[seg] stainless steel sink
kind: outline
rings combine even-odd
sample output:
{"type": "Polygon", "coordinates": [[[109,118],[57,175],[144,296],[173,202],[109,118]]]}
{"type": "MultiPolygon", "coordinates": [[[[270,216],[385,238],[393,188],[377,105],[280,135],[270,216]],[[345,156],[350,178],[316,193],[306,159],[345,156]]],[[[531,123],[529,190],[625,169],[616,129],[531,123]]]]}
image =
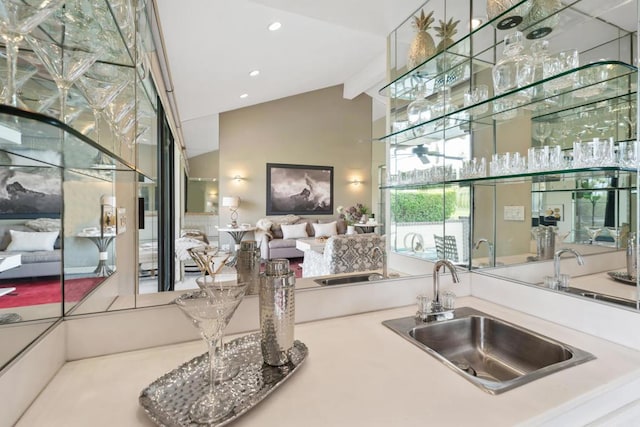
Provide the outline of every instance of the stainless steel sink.
{"type": "Polygon", "coordinates": [[[455,310],[454,319],[426,323],[414,317],[409,317],[384,321],[383,324],[428,353],[481,389],[491,394],[498,394],[547,375],[596,358],[592,354],[470,308],[464,307],[455,310]]]}
{"type": "Polygon", "coordinates": [[[319,284],[323,286],[336,285],[353,283],[382,280],[383,276],[378,273],[366,273],[368,274],[355,275],[337,276],[339,277],[321,278],[313,280],[319,284]]]}

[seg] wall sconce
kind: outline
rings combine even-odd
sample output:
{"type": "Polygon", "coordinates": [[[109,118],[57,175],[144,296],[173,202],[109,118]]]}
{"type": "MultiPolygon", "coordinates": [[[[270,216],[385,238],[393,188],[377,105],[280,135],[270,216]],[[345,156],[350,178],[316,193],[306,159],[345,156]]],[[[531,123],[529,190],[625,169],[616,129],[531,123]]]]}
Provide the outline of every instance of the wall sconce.
{"type": "Polygon", "coordinates": [[[235,175],[233,178],[234,181],[238,183],[239,183],[245,180],[244,178],[239,175],[235,175]]]}
{"type": "Polygon", "coordinates": [[[231,227],[236,228],[238,225],[237,220],[238,216],[237,212],[240,202],[240,198],[236,196],[227,196],[222,199],[222,207],[228,207],[231,212],[231,227]]]}
{"type": "Polygon", "coordinates": [[[355,178],[348,182],[351,184],[355,186],[358,186],[364,183],[364,181],[355,178]]]}

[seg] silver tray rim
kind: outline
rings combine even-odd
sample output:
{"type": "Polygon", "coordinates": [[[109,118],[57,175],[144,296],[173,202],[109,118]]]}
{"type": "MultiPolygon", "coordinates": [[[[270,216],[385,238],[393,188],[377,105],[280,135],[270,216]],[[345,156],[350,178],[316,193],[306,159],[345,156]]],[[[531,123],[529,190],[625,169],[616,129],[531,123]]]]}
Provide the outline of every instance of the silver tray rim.
{"type": "MultiPolygon", "coordinates": [[[[287,366],[294,366],[280,380],[267,389],[262,388],[252,396],[250,404],[245,406],[231,417],[217,423],[210,424],[209,427],[222,427],[234,421],[254,407],[278,388],[297,371],[307,358],[308,354],[308,348],[305,344],[298,340],[294,340],[294,348],[298,350],[302,357],[299,359],[298,363],[289,362],[287,366]]],[[[140,392],[139,399],[139,403],[149,418],[155,423],[160,426],[183,426],[179,423],[165,424],[167,417],[156,412],[156,407],[145,404],[145,398],[150,401],[147,394],[151,387],[161,387],[161,384],[173,376],[196,359],[206,357],[206,352],[181,364],[174,369],[166,373],[151,383],[140,392]]],[[[259,342],[260,338],[260,332],[248,334],[230,341],[225,346],[232,345],[243,340],[253,339],[259,342]]]]}
{"type": "Polygon", "coordinates": [[[634,285],[635,286],[637,284],[636,279],[626,273],[626,271],[610,271],[606,273],[613,279],[619,282],[630,285],[634,285]]]}

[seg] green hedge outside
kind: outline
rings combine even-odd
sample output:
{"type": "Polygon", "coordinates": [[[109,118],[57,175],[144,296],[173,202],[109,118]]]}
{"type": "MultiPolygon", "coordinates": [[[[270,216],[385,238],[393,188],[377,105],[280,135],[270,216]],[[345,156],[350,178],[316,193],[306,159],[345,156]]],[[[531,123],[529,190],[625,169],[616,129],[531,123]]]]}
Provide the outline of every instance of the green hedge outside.
{"type": "Polygon", "coordinates": [[[450,218],[456,209],[456,194],[455,190],[447,190],[444,194],[444,200],[442,191],[437,192],[421,191],[419,190],[414,192],[397,192],[391,194],[391,209],[392,221],[399,223],[414,222],[429,222],[442,221],[450,218]]]}

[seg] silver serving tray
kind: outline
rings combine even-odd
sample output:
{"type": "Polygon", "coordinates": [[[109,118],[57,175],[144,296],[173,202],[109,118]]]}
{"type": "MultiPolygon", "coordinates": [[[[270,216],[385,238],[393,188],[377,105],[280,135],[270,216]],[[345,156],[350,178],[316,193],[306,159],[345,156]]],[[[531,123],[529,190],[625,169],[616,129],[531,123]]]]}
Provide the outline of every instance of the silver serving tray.
{"type": "MultiPolygon", "coordinates": [[[[290,360],[286,365],[275,367],[264,364],[260,344],[260,333],[254,333],[231,341],[225,344],[225,356],[239,361],[241,367],[238,375],[232,379],[216,385],[216,387],[223,387],[237,397],[237,405],[228,417],[209,425],[217,427],[227,425],[259,403],[293,374],[307,357],[308,351],[306,345],[296,340],[290,354],[290,360]]],[[[185,363],[156,380],[140,393],[139,402],[151,419],[159,426],[202,426],[192,422],[189,416],[189,408],[196,399],[204,393],[207,387],[208,357],[205,353],[185,363]]]]}
{"type": "Polygon", "coordinates": [[[635,285],[637,284],[636,279],[635,277],[631,276],[629,276],[626,272],[620,271],[613,271],[607,273],[610,277],[617,281],[627,284],[636,286],[635,285]]]}

